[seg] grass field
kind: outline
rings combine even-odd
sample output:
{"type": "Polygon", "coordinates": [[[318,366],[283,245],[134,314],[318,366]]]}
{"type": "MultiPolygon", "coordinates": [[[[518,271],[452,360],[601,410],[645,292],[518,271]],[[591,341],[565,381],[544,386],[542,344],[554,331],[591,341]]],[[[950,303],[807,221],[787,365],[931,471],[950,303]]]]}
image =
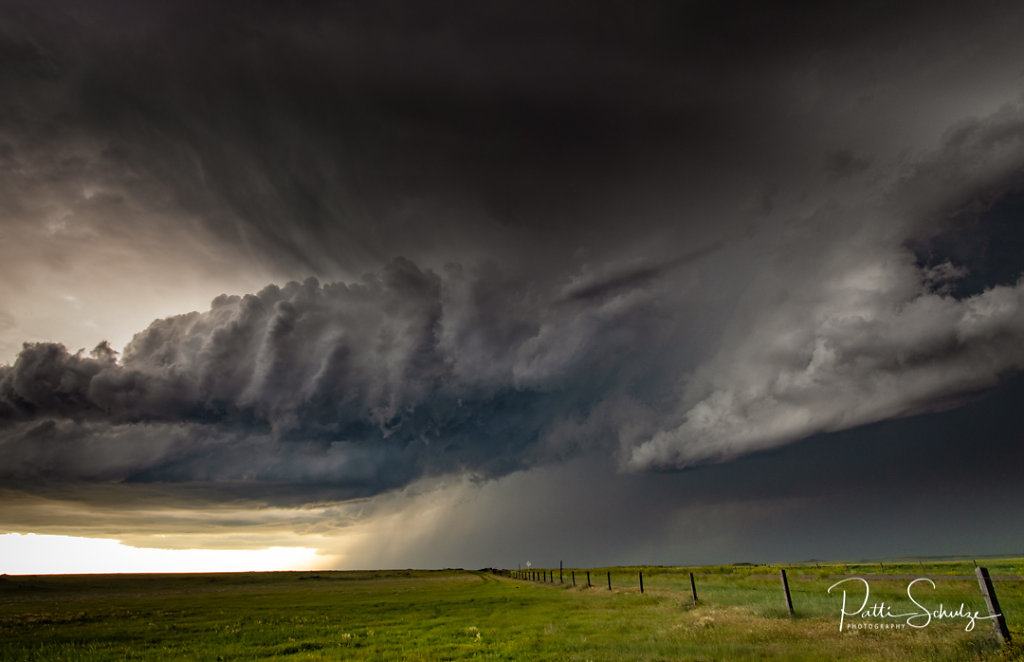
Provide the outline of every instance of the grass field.
{"type": "MultiPolygon", "coordinates": [[[[171,575],[0,576],[0,658],[4,660],[200,660],[441,659],[676,660],[1021,660],[1024,635],[1024,560],[1000,560],[987,562],[1015,642],[1006,648],[996,643],[990,621],[979,621],[972,632],[965,631],[966,619],[935,620],[925,628],[839,630],[840,597],[826,591],[839,577],[860,576],[870,581],[871,603],[883,601],[897,613],[914,607],[905,594],[910,579],[929,576],[937,585],[915,589],[915,597],[928,607],[955,609],[963,602],[972,611],[987,613],[970,562],[787,566],[796,617],[788,617],[776,566],[731,566],[678,569],[656,567],[591,569],[592,589],[585,586],[585,571],[576,570],[576,587],[571,586],[571,569],[563,571],[563,582],[545,583],[517,580],[480,571],[400,571],[171,575]],[[695,571],[699,603],[690,603],[689,571],[695,571]],[[639,594],[637,572],[644,572],[645,594],[639,594]],[[606,571],[612,573],[613,591],[608,591],[606,571]]],[[[847,617],[847,622],[898,623],[906,619],[847,617]]]]}

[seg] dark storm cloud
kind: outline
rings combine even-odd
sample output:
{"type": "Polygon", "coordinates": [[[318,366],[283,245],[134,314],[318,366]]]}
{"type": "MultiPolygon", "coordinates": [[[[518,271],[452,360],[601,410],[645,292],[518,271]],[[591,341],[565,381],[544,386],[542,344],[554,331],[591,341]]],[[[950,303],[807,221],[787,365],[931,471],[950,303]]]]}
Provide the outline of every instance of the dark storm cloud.
{"type": "Polygon", "coordinates": [[[1024,365],[1018,348],[1024,327],[1024,264],[1014,246],[1018,244],[1021,176],[1024,171],[1024,126],[1021,105],[1006,105],[987,117],[964,120],[947,131],[939,147],[904,166],[883,196],[848,204],[835,204],[815,210],[806,223],[836,233],[827,239],[808,234],[779,250],[763,280],[751,285],[746,320],[737,319],[719,352],[683,383],[678,427],[664,425],[631,451],[630,463],[635,467],[684,466],[707,456],[726,458],[819,433],[951,406],[961,394],[992,387],[1024,365]]]}
{"type": "Polygon", "coordinates": [[[620,350],[642,324],[629,316],[644,315],[642,301],[618,297],[581,313],[550,308],[543,292],[521,292],[517,303],[497,274],[474,274],[452,266],[444,278],[399,258],[381,273],[350,284],[291,283],[282,289],[272,285],[256,295],[218,297],[209,311],[158,320],[134,338],[119,361],[105,343],[86,356],[46,343],[26,345],[13,366],[0,368],[0,449],[5,477],[137,481],[254,480],[304,482],[337,486],[340,494],[374,493],[429,474],[461,471],[497,476],[530,465],[542,455],[545,435],[566,416],[583,415],[610,393],[585,382],[593,378],[613,379],[619,366],[589,359],[591,352],[620,350]]]}
{"type": "MultiPolygon", "coordinates": [[[[780,502],[833,494],[815,476],[830,443],[867,425],[959,405],[1024,368],[1024,264],[1015,250],[1024,159],[1019,82],[1022,14],[1010,4],[954,5],[695,3],[568,5],[501,3],[253,4],[24,2],[0,9],[0,210],[4,222],[0,272],[6,286],[0,329],[7,345],[48,294],[69,306],[85,305],[69,285],[90,286],[128,312],[196,274],[216,292],[253,292],[268,282],[300,281],[242,296],[218,296],[208,310],[158,317],[116,356],[102,344],[91,355],[48,342],[29,344],[0,374],[0,475],[11,490],[107,502],[89,487],[119,485],[129,494],[157,485],[196,503],[262,500],[291,506],[371,495],[457,474],[498,479],[490,506],[508,508],[517,489],[567,499],[577,489],[603,507],[615,498],[618,532],[653,527],[668,502],[720,505],[740,523],[759,495],[780,502]],[[777,484],[787,470],[763,450],[793,444],[801,483],[788,493],[777,484]],[[636,471],[603,495],[596,479],[623,467],[636,471]],[[601,470],[560,473],[557,464],[581,456],[601,470]]],[[[64,327],[67,311],[47,317],[51,330],[64,327]]],[[[850,471],[836,485],[859,482],[850,471]]]]}
{"type": "Polygon", "coordinates": [[[628,228],[616,212],[623,198],[646,197],[652,208],[685,199],[731,178],[734,170],[784,166],[776,155],[806,138],[792,119],[792,69],[827,44],[838,55],[834,69],[861,54],[874,67],[867,43],[889,48],[925,22],[943,33],[954,20],[967,36],[989,15],[961,16],[955,8],[930,8],[926,13],[869,6],[765,9],[760,3],[607,5],[599,11],[540,3],[452,3],[439,7],[400,3],[289,8],[248,4],[90,3],[89,7],[44,2],[11,5],[0,33],[10,57],[3,78],[6,158],[19,165],[5,194],[9,204],[25,207],[45,180],[48,196],[77,210],[65,232],[128,233],[178,246],[182,239],[166,231],[165,213],[188,217],[188,235],[214,242],[227,260],[264,259],[292,276],[311,273],[328,278],[355,276],[399,254],[439,262],[487,253],[513,262],[525,248],[562,256],[587,246],[596,260],[643,234],[666,229],[656,213],[634,213],[628,228]],[[90,201],[107,207],[90,216],[83,209],[82,187],[106,194],[90,201]]]}

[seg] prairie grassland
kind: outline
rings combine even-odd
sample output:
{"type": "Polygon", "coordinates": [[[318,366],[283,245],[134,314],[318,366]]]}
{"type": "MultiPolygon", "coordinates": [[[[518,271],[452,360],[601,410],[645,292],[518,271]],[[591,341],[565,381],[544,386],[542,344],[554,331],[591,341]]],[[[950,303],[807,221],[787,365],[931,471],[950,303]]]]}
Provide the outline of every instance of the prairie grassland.
{"type": "MultiPolygon", "coordinates": [[[[937,583],[914,591],[920,603],[987,613],[970,562],[787,566],[795,611],[792,619],[786,611],[777,566],[729,566],[694,568],[631,567],[591,569],[593,588],[586,588],[584,571],[576,570],[577,586],[571,586],[571,569],[564,570],[562,582],[537,583],[470,571],[412,571],[0,577],[0,660],[232,660],[253,659],[456,660],[826,660],[1022,660],[1024,633],[1024,560],[987,561],[1015,642],[1008,648],[997,645],[990,621],[978,621],[973,631],[966,631],[964,618],[935,620],[925,628],[839,630],[840,597],[826,591],[839,577],[860,576],[869,579],[872,603],[885,601],[897,613],[913,607],[906,594],[908,580],[927,576],[937,583]],[[689,571],[696,573],[698,603],[690,601],[689,571]],[[645,594],[639,594],[637,572],[644,572],[645,594]],[[613,589],[608,591],[606,572],[611,572],[613,589]]],[[[902,622],[898,619],[847,617],[847,622],[902,622]]]]}

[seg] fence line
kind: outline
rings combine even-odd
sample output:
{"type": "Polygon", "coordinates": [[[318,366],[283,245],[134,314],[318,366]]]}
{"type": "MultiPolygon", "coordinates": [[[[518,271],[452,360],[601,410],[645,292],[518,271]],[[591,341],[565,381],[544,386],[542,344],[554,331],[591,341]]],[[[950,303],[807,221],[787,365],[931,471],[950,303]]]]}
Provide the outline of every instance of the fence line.
{"type": "MultiPolygon", "coordinates": [[[[1006,621],[1005,614],[1001,609],[988,568],[977,566],[975,561],[975,571],[981,593],[993,623],[994,633],[999,642],[1005,645],[1010,643],[1011,637],[1006,621]]],[[[492,570],[493,574],[504,575],[518,580],[554,583],[554,570],[525,570],[492,570]]],[[[779,576],[783,592],[785,611],[792,618],[795,614],[794,606],[786,569],[779,568],[779,576]]],[[[695,573],[688,570],[689,587],[693,606],[698,602],[695,573]]],[[[638,569],[637,576],[640,595],[645,593],[643,571],[638,569]]],[[[561,560],[558,569],[559,584],[564,584],[564,566],[561,560]]],[[[803,578],[827,579],[837,575],[797,575],[803,578]]],[[[606,570],[607,590],[613,591],[611,570],[606,570]]],[[[885,580],[897,580],[904,576],[884,573],[881,578],[885,580]]],[[[961,580],[966,578],[959,575],[940,575],[936,576],[952,580],[961,580]]],[[[592,588],[590,570],[586,570],[586,589],[592,588]]],[[[740,574],[741,577],[766,578],[770,575],[740,574]]],[[[576,588],[575,570],[571,570],[571,585],[576,588]]],[[[703,576],[727,576],[727,573],[703,573],[703,576]]],[[[849,573],[849,565],[843,563],[843,568],[847,570],[847,577],[854,576],[849,573]]],[[[678,572],[670,571],[663,574],[682,575],[678,572]]],[[[1008,579],[1020,581],[1020,576],[1012,576],[1008,579]]],[[[878,563],[878,567],[885,573],[884,564],[878,563]]],[[[924,571],[923,561],[920,569],[924,571]]]]}

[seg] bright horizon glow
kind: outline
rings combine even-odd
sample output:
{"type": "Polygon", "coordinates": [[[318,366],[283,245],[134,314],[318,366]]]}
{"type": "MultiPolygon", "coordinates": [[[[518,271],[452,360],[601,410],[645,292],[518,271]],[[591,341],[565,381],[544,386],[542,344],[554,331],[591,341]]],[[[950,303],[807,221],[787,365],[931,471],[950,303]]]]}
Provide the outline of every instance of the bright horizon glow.
{"type": "Polygon", "coordinates": [[[316,549],[304,547],[274,547],[253,550],[213,549],[165,549],[133,547],[112,539],[86,538],[68,536],[9,533],[0,535],[0,573],[16,575],[51,574],[163,573],[243,572],[326,569],[322,565],[330,562],[329,557],[319,556],[316,549]]]}

